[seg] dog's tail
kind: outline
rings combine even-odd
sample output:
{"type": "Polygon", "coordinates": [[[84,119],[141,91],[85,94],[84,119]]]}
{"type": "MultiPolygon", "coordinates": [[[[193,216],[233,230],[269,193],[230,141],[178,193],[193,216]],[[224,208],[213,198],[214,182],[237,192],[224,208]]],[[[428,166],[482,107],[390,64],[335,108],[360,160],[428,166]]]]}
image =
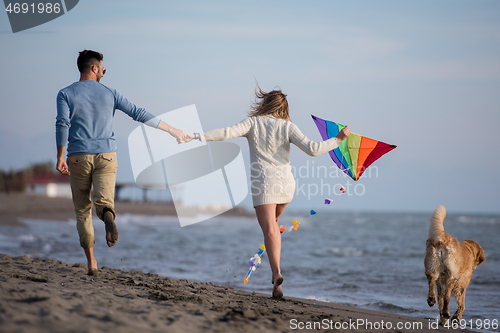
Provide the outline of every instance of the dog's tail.
{"type": "Polygon", "coordinates": [[[444,206],[440,205],[436,209],[430,220],[429,228],[428,233],[429,231],[429,239],[437,240],[441,238],[445,233],[443,225],[443,222],[446,216],[446,210],[444,206]]]}

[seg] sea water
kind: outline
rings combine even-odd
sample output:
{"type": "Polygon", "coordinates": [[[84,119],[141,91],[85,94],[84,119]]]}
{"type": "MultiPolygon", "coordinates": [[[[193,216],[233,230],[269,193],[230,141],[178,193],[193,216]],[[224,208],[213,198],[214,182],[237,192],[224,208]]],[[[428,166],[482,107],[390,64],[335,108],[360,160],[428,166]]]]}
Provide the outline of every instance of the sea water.
{"type": "MultiPolygon", "coordinates": [[[[428,222],[431,214],[397,213],[337,212],[333,208],[310,218],[289,213],[279,220],[287,229],[295,218],[300,222],[298,231],[283,232],[281,265],[284,281],[283,288],[285,296],[295,296],[430,319],[438,317],[437,305],[431,308],[427,305],[428,284],[424,272],[424,261],[428,222]]],[[[119,241],[112,249],[106,246],[104,224],[99,220],[94,220],[96,240],[95,252],[98,265],[135,271],[152,272],[163,276],[193,280],[270,294],[272,290],[271,273],[266,254],[247,284],[242,283],[249,269],[248,261],[263,243],[262,231],[254,217],[216,217],[204,222],[181,228],[176,217],[128,215],[118,215],[119,241]]],[[[461,240],[473,239],[485,250],[486,262],[477,267],[466,294],[466,307],[463,318],[467,320],[500,320],[500,248],[497,243],[500,233],[500,215],[458,215],[448,214],[444,226],[446,231],[461,240]]],[[[62,260],[68,263],[87,262],[80,247],[74,220],[59,222],[40,220],[24,220],[26,227],[0,226],[0,252],[15,256],[24,255],[62,260]]],[[[453,297],[449,311],[456,311],[456,304],[453,297]]]]}

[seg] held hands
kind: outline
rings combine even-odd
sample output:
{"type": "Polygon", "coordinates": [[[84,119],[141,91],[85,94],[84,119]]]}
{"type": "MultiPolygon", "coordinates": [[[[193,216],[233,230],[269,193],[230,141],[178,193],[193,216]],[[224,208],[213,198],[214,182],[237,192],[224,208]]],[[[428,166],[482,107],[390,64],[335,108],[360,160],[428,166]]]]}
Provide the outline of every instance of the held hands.
{"type": "Polygon", "coordinates": [[[346,126],[340,131],[336,137],[338,142],[339,143],[345,139],[350,135],[350,131],[349,126],[346,126]]]}
{"type": "Polygon", "coordinates": [[[184,133],[185,135],[183,139],[181,140],[177,140],[179,144],[184,143],[190,142],[191,141],[195,138],[194,134],[188,133],[184,133]]]}
{"type": "Polygon", "coordinates": [[[169,133],[171,135],[175,138],[176,138],[178,143],[182,143],[191,141],[194,137],[192,134],[186,133],[183,131],[179,129],[173,127],[166,123],[162,121],[161,120],[159,126],[158,124],[158,129],[162,130],[169,133]]]}
{"type": "Polygon", "coordinates": [[[191,141],[194,137],[194,135],[189,133],[186,133],[180,129],[172,128],[168,131],[175,139],[176,137],[178,144],[183,143],[191,141]]]}

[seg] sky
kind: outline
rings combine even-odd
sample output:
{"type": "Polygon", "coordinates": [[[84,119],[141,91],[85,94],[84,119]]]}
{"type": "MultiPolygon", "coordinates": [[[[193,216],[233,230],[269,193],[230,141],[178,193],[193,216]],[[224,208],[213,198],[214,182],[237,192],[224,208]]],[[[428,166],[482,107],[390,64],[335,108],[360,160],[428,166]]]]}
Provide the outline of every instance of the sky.
{"type": "MultiPolygon", "coordinates": [[[[351,131],[398,147],[374,163],[372,172],[351,186],[351,194],[340,197],[332,210],[430,212],[442,203],[450,213],[499,213],[500,161],[498,131],[500,118],[500,2],[492,0],[458,1],[258,1],[246,2],[224,1],[106,1],[84,0],[62,17],[23,32],[12,33],[6,12],[0,13],[0,61],[2,68],[0,79],[0,169],[22,168],[36,162],[55,161],[56,92],[79,79],[76,61],[79,51],[89,48],[103,53],[107,72],[101,83],[116,89],[133,103],[157,115],[195,103],[204,131],[229,126],[244,119],[254,97],[255,79],[267,91],[279,86],[288,96],[292,121],[312,140],[321,140],[310,114],[350,126],[351,131]]],[[[307,168],[311,173],[297,176],[305,191],[297,193],[289,208],[298,210],[321,207],[327,188],[347,183],[348,179],[312,175],[313,167],[325,166],[333,173],[333,163],[327,154],[313,158],[292,146],[291,163],[296,171],[307,168]]],[[[127,146],[129,133],[139,125],[118,110],[113,124],[118,146],[118,182],[134,182],[127,146]]],[[[240,146],[245,162],[249,163],[249,149],[245,138],[231,140],[240,146]]],[[[249,194],[240,206],[252,209],[251,198],[249,194]]]]}

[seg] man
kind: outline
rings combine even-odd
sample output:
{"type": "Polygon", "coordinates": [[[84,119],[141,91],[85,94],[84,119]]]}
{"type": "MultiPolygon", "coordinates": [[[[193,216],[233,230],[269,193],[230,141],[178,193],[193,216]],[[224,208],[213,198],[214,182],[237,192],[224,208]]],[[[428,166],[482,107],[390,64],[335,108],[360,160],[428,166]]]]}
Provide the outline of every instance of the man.
{"type": "Polygon", "coordinates": [[[137,107],[116,91],[98,83],[106,71],[103,67],[103,55],[97,52],[89,50],[85,50],[79,53],[77,63],[80,74],[80,80],[59,91],[57,98],[56,136],[57,152],[57,160],[56,169],[63,174],[69,175],[74,205],[77,218],[77,228],[80,239],[80,244],[83,248],[88,262],[88,275],[96,276],[99,272],[93,249],[95,242],[91,211],[92,211],[91,190],[93,184],[93,197],[97,215],[105,224],[107,245],[111,247],[115,245],[118,239],[118,231],[114,221],[116,216],[114,208],[114,195],[117,167],[115,138],[112,121],[116,109],[121,110],[135,120],[167,132],[180,141],[185,139],[185,133],[168,125],[145,110],[137,107]],[[68,157],[66,162],[64,158],[66,149],[66,144],[68,157]]]}

